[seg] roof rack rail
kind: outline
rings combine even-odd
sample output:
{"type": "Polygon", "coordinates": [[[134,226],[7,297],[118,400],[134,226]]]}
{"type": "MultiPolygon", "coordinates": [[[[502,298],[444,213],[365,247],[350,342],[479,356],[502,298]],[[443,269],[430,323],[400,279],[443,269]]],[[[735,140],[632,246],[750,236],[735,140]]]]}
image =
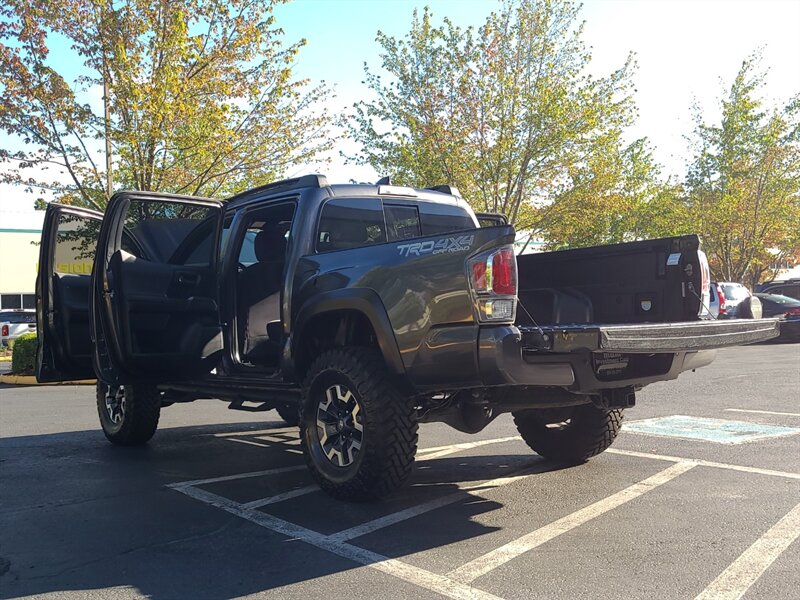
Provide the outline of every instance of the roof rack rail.
{"type": "Polygon", "coordinates": [[[286,179],[273,182],[242,192],[233,196],[228,199],[230,201],[262,191],[283,189],[287,190],[304,188],[308,187],[317,188],[327,187],[329,184],[325,175],[317,174],[310,174],[295,178],[286,179]]]}
{"type": "Polygon", "coordinates": [[[447,185],[439,185],[435,186],[424,188],[425,189],[435,191],[452,195],[461,197],[461,196],[458,190],[455,186],[447,185]]]}

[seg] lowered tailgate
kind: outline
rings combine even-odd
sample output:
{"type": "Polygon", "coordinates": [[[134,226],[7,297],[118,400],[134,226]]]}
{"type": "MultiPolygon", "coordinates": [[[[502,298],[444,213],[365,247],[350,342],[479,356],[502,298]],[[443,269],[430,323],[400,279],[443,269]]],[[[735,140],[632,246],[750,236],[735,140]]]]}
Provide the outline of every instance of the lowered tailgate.
{"type": "Polygon", "coordinates": [[[558,352],[571,352],[585,350],[596,352],[641,353],[670,353],[714,349],[763,341],[776,337],[779,333],[779,321],[775,319],[762,319],[752,320],[737,320],[634,324],[581,324],[536,326],[523,326],[519,328],[522,335],[521,343],[523,350],[532,350],[558,352]]]}

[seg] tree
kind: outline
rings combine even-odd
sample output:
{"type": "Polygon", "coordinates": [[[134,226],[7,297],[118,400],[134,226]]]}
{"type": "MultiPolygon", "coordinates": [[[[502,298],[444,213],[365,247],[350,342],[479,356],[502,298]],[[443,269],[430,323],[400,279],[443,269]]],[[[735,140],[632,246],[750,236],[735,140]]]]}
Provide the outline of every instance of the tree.
{"type": "Polygon", "coordinates": [[[243,0],[130,0],[117,6],[112,0],[11,0],[0,9],[0,127],[12,136],[0,144],[0,158],[13,165],[3,173],[6,181],[55,190],[61,200],[102,209],[107,201],[101,139],[108,133],[114,153],[115,187],[221,197],[279,177],[292,164],[309,161],[332,144],[324,129],[324,118],[311,110],[329,93],[322,86],[313,87],[292,78],[292,63],[305,40],[284,46],[281,30],[276,27],[271,9],[278,0],[263,1],[243,0]],[[54,43],[64,52],[66,39],[85,67],[73,86],[54,66],[49,50],[54,43]],[[90,97],[106,82],[111,119],[107,121],[90,97]],[[45,178],[43,170],[49,167],[66,176],[45,178]]]}
{"type": "Polygon", "coordinates": [[[539,228],[550,248],[560,248],[615,243],[687,233],[689,224],[680,190],[674,183],[660,181],[660,167],[655,162],[646,140],[639,140],[627,145],[622,142],[620,133],[597,140],[592,152],[585,161],[569,169],[569,183],[542,212],[539,228]]]}
{"type": "Polygon", "coordinates": [[[541,219],[540,208],[572,185],[570,175],[591,161],[598,145],[608,138],[614,138],[634,117],[631,80],[632,60],[607,77],[595,79],[585,73],[591,57],[581,42],[581,25],[577,21],[579,7],[563,0],[506,0],[477,31],[459,28],[446,18],[441,26],[434,26],[430,9],[414,14],[410,31],[403,40],[378,33],[383,69],[390,75],[388,82],[365,66],[366,83],[376,99],[359,102],[349,123],[350,135],[364,147],[361,153],[351,159],[393,176],[401,183],[423,186],[446,182],[456,185],[477,210],[506,213],[518,227],[534,227],[541,219]]]}
{"type": "Polygon", "coordinates": [[[779,109],[765,110],[759,95],[766,79],[757,54],[743,62],[726,98],[721,101],[722,117],[720,126],[705,123],[699,112],[694,137],[695,157],[687,178],[688,203],[692,221],[702,235],[714,277],[726,281],[744,281],[754,285],[769,269],[769,265],[800,251],[800,118],[800,97],[796,97],[779,109]]]}

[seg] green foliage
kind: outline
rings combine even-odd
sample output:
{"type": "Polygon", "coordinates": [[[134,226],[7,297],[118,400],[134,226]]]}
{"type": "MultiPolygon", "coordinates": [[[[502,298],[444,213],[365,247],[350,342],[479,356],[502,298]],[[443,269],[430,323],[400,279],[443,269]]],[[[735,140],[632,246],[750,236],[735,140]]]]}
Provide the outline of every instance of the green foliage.
{"type": "Polygon", "coordinates": [[[10,0],[0,8],[0,128],[10,135],[0,143],[0,159],[12,160],[12,168],[3,170],[4,180],[57,190],[61,201],[103,209],[107,201],[100,143],[107,125],[113,148],[115,188],[148,190],[221,197],[275,179],[297,162],[306,162],[331,144],[322,116],[313,112],[313,105],[327,96],[327,90],[292,79],[292,64],[305,41],[284,45],[281,31],[275,24],[271,9],[282,0],[249,1],[189,0],[168,3],[161,0],[133,0],[116,4],[108,0],[10,0]],[[55,37],[66,38],[85,63],[75,86],[51,66],[48,44],[55,37]],[[100,89],[107,82],[110,122],[83,100],[100,89]],[[69,177],[69,183],[26,177],[28,167],[55,168],[69,177]]]}
{"type": "Polygon", "coordinates": [[[689,222],[678,186],[660,181],[659,170],[644,139],[626,146],[615,136],[598,141],[587,160],[571,169],[569,175],[570,185],[562,192],[556,195],[552,203],[540,211],[540,229],[550,248],[561,248],[614,243],[686,233],[690,231],[689,222]]]}
{"type": "Polygon", "coordinates": [[[37,339],[37,335],[33,333],[28,333],[19,336],[14,342],[12,352],[12,373],[17,374],[32,374],[35,368],[37,348],[38,344],[37,339]]]}
{"type": "Polygon", "coordinates": [[[722,116],[721,125],[708,124],[698,115],[694,139],[695,157],[687,178],[688,205],[693,225],[701,233],[714,276],[719,280],[755,283],[767,273],[770,264],[788,256],[800,257],[800,97],[796,97],[782,108],[766,111],[759,96],[764,86],[764,74],[760,71],[758,55],[744,61],[725,99],[721,101],[722,116]]]}
{"type": "Polygon", "coordinates": [[[579,6],[560,0],[508,0],[478,30],[458,28],[445,18],[442,26],[435,26],[429,8],[414,15],[409,33],[402,40],[378,33],[383,68],[390,76],[388,81],[366,69],[366,83],[377,99],[359,102],[348,125],[351,136],[362,145],[363,151],[351,160],[372,166],[379,172],[393,175],[400,183],[424,186],[445,182],[455,184],[476,210],[506,213],[519,228],[539,226],[541,207],[562,194],[567,194],[590,174],[591,165],[606,158],[594,154],[608,150],[608,139],[618,142],[621,130],[634,119],[631,78],[633,64],[630,60],[607,77],[596,79],[585,74],[590,57],[581,40],[581,26],[577,21],[579,6]]]}

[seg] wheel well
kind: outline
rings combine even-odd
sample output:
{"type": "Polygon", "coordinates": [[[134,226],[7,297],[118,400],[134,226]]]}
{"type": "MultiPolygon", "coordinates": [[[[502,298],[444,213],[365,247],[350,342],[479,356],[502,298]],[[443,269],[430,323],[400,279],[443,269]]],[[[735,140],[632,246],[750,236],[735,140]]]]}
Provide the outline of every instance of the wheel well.
{"type": "Polygon", "coordinates": [[[313,317],[304,325],[301,339],[299,341],[295,365],[297,375],[301,379],[316,356],[323,352],[336,347],[351,346],[369,347],[379,349],[376,333],[370,321],[364,313],[356,310],[338,310],[322,313],[313,317]]]}

